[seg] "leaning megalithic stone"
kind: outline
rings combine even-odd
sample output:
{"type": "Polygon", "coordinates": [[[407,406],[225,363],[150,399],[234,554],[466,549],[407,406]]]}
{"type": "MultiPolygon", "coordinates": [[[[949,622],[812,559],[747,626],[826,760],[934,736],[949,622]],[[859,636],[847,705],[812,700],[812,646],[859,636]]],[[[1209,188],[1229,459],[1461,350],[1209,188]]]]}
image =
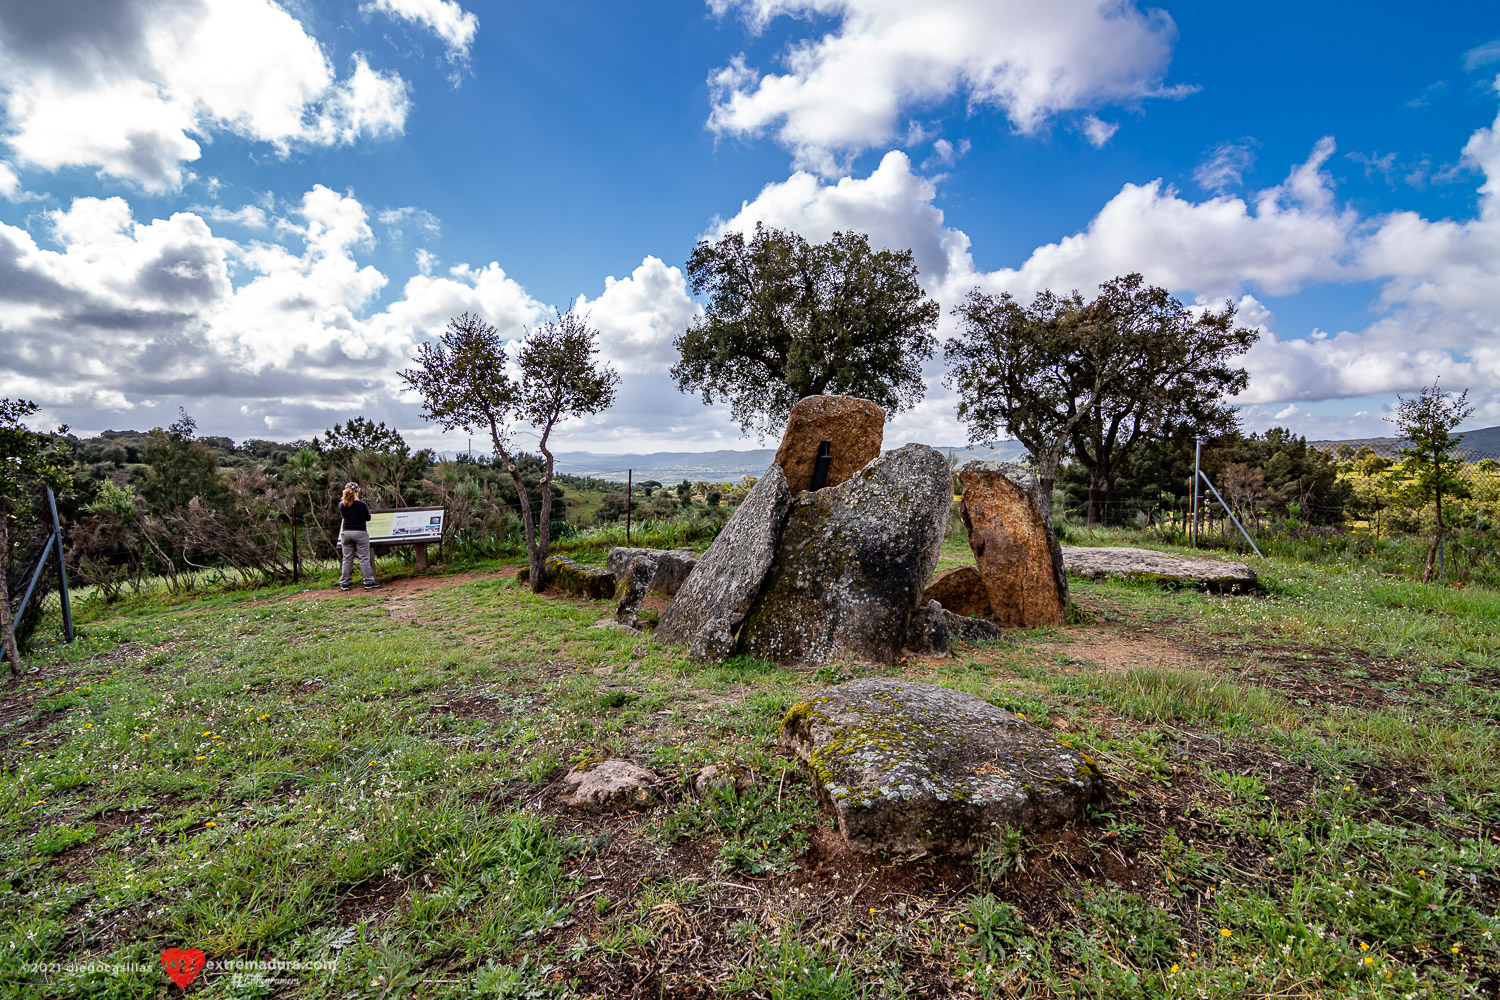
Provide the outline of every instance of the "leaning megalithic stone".
{"type": "Polygon", "coordinates": [[[995,622],[1008,626],[1031,627],[1059,624],[1067,620],[1068,586],[1060,546],[1049,520],[1045,516],[1037,479],[1030,470],[1015,464],[976,461],[965,464],[958,473],[963,492],[962,514],[995,622]]]}

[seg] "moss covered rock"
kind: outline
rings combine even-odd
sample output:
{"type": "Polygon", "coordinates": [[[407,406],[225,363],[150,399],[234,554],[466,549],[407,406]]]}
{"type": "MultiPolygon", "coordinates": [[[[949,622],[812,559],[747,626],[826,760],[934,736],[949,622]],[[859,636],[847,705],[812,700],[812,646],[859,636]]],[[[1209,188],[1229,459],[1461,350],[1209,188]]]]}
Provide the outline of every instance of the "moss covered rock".
{"type": "Polygon", "coordinates": [[[1092,759],[1015,715],[974,696],[936,686],[891,679],[861,679],[823,691],[792,708],[781,725],[780,738],[810,769],[821,801],[835,814],[840,832],[852,847],[866,851],[970,853],[1005,827],[1036,831],[1082,817],[1086,805],[1104,797],[1105,780],[1092,759]]]}
{"type": "MultiPolygon", "coordinates": [[[[570,593],[595,599],[607,599],[614,595],[616,581],[613,573],[582,564],[566,556],[549,556],[546,561],[547,581],[549,585],[570,593]]],[[[517,573],[516,580],[518,585],[529,585],[529,567],[523,567],[517,573]]]]}
{"type": "Polygon", "coordinates": [[[735,650],[778,663],[821,664],[843,659],[894,663],[905,646],[923,587],[937,563],[951,503],[950,471],[942,454],[925,445],[909,444],[870,462],[840,486],[800,494],[791,501],[763,587],[740,627],[735,650]]]}

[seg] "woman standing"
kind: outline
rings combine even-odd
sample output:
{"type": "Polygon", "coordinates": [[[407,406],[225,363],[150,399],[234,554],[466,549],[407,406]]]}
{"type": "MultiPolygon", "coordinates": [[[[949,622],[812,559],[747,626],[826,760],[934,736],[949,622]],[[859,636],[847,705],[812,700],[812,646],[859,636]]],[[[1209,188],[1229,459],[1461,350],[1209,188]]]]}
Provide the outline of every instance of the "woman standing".
{"type": "Polygon", "coordinates": [[[368,532],[365,528],[372,516],[368,507],[359,497],[360,486],[352,481],[345,484],[339,509],[342,520],[341,540],[342,562],[339,586],[342,591],[350,591],[355,555],[359,556],[363,588],[369,591],[380,587],[374,576],[368,532]]]}

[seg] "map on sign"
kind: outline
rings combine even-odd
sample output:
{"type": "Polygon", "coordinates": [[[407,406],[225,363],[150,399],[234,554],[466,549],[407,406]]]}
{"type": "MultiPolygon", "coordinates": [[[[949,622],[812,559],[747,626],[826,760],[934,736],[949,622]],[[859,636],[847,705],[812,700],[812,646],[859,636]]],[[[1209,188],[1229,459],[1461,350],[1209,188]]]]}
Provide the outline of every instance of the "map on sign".
{"type": "Polygon", "coordinates": [[[440,541],[443,533],[444,508],[415,508],[373,512],[367,527],[370,542],[417,542],[440,541]]]}

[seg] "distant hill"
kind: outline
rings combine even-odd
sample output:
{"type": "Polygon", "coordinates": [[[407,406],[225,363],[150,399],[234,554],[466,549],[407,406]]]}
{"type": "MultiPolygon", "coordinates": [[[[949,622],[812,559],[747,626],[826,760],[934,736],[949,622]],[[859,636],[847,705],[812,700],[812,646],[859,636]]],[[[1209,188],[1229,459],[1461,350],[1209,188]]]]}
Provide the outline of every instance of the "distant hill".
{"type": "MultiPolygon", "coordinates": [[[[1455,453],[1460,457],[1484,458],[1489,457],[1500,457],[1500,426],[1464,431],[1461,444],[1455,453]]],[[[1406,443],[1405,439],[1394,437],[1373,437],[1359,439],[1337,440],[1326,440],[1310,442],[1313,446],[1327,450],[1332,450],[1346,444],[1356,449],[1367,446],[1380,455],[1395,456],[1406,443]]]]}
{"type": "MultiPolygon", "coordinates": [[[[611,481],[626,482],[628,472],[633,471],[634,482],[656,480],[666,484],[674,484],[681,481],[734,482],[745,475],[760,476],[775,458],[775,448],[747,450],[722,450],[706,452],[661,452],[646,454],[635,453],[604,455],[588,452],[555,452],[557,471],[576,476],[590,476],[611,481]]],[[[1026,450],[1016,441],[1002,441],[993,449],[952,446],[935,446],[946,455],[951,453],[959,464],[975,459],[1014,461],[1025,456],[1026,450]]],[[[887,447],[894,447],[906,442],[888,442],[887,447]]]]}

